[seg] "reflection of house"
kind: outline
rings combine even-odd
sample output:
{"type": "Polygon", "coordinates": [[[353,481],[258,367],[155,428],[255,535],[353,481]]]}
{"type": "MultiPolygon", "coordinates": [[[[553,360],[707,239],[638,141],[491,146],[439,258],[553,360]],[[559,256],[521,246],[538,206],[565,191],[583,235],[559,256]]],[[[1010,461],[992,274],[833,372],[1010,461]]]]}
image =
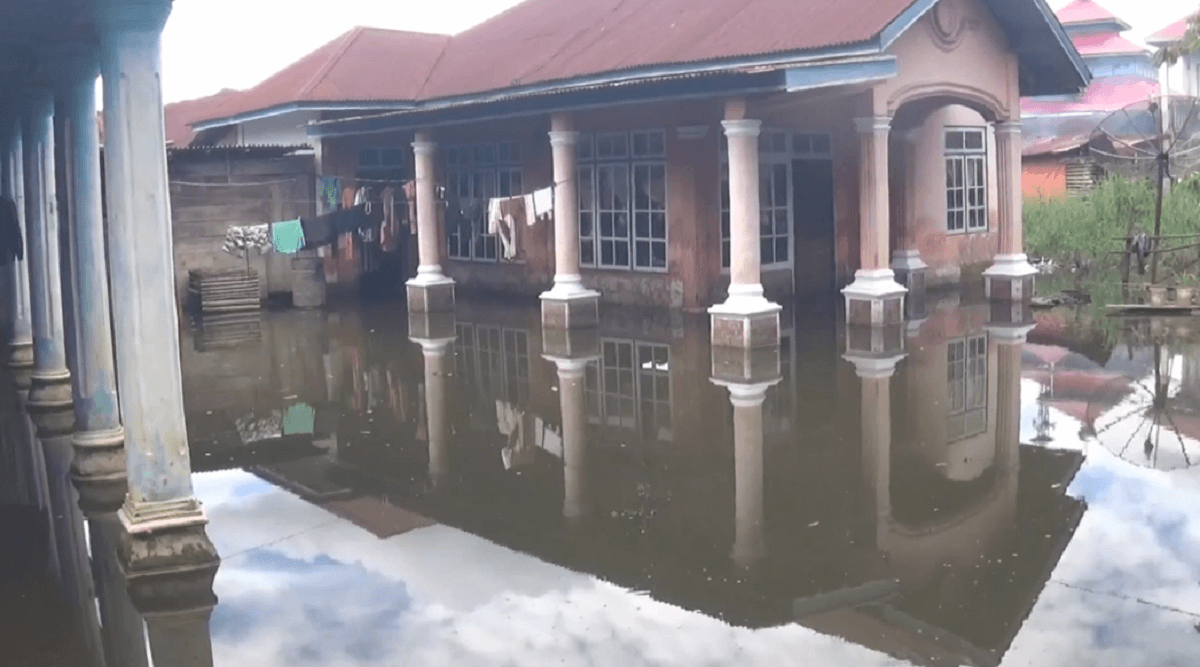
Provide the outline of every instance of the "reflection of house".
{"type": "MultiPolygon", "coordinates": [[[[353,186],[377,178],[366,170],[388,165],[394,179],[414,175],[413,139],[438,145],[431,155],[438,181],[453,200],[524,194],[555,183],[548,130],[579,132],[561,137],[578,143],[569,170],[579,195],[578,252],[584,283],[612,302],[702,310],[725,298],[735,244],[729,218],[743,192],[729,193],[725,172],[749,167],[729,162],[722,122],[759,137],[751,159],[759,164],[759,208],[771,223],[744,232],[761,252],[762,280],[769,293],[828,292],[852,282],[858,269],[886,270],[894,258],[905,269],[933,266],[933,281],[956,282],[963,266],[987,266],[998,251],[1005,190],[1016,186],[1015,173],[999,174],[997,156],[1008,150],[1010,136],[991,127],[1019,119],[1017,94],[1065,93],[1084,85],[1085,68],[1039,0],[873,0],[850,22],[837,3],[715,2],[699,13],[686,1],[667,8],[644,1],[634,3],[531,0],[454,37],[356,29],[222,106],[196,125],[202,135],[266,122],[296,125],[310,120],[321,174],[353,186]],[[860,178],[869,164],[887,165],[894,209],[909,213],[904,231],[881,211],[859,208],[885,191],[878,177],[860,178]],[[373,63],[386,60],[404,65],[379,72],[373,63]]],[[[482,218],[453,216],[432,229],[445,273],[464,287],[536,295],[549,288],[556,269],[553,225],[520,226],[513,255],[482,218]]],[[[351,282],[358,271],[344,266],[351,282]]]]}
{"type": "Polygon", "coordinates": [[[1102,174],[1086,153],[1085,148],[1093,131],[1110,114],[1136,102],[1143,102],[1159,94],[1158,74],[1149,51],[1121,36],[1130,26],[1092,0],[1075,0],[1055,13],[1092,73],[1093,79],[1086,89],[1077,94],[1027,97],[1021,103],[1025,143],[1023,151],[1023,191],[1026,196],[1054,196],[1085,191],[1091,188],[1102,174]]]}
{"type": "MultiPolygon", "coordinates": [[[[839,360],[835,322],[810,318],[790,335],[782,367],[808,368],[823,358],[837,361],[819,384],[801,372],[766,390],[765,403],[740,403],[709,381],[711,354],[702,321],[619,313],[601,323],[593,362],[580,361],[577,389],[568,389],[572,364],[545,360],[537,309],[471,307],[452,329],[460,340],[422,341],[422,346],[372,345],[371,336],[386,336],[379,312],[331,332],[330,348],[364,380],[366,397],[340,421],[337,452],[321,459],[327,484],[356,498],[357,523],[382,536],[432,520],[466,530],[502,545],[740,625],[762,627],[797,622],[921,664],[998,664],[1080,517],[1081,505],[1062,493],[1080,457],[1017,445],[1021,347],[992,337],[985,328],[988,308],[935,311],[914,335],[912,353],[892,379],[856,378],[854,367],[839,360]],[[564,438],[560,450],[538,448],[530,460],[508,467],[502,451],[511,444],[493,406],[499,400],[523,412],[526,425],[541,420],[564,438]],[[371,398],[370,377],[390,370],[397,385],[381,392],[422,395],[429,402],[415,410],[371,398]],[[758,456],[761,475],[743,474],[758,456]],[[427,364],[424,375],[412,364],[421,355],[427,364]],[[799,406],[823,406],[819,416],[799,406]]],[[[290,480],[284,466],[272,465],[265,477],[303,494],[316,485],[309,470],[290,480]]]]}

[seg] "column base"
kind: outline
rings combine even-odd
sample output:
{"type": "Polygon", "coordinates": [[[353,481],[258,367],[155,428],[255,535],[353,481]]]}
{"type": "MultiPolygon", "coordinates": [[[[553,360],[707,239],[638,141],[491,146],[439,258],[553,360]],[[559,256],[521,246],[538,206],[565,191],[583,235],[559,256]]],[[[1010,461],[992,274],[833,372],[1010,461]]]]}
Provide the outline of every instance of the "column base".
{"type": "Polygon", "coordinates": [[[558,328],[548,328],[543,325],[543,358],[552,361],[590,360],[599,358],[600,350],[598,330],[594,327],[574,329],[558,328]]]}
{"type": "Polygon", "coordinates": [[[569,329],[593,327],[599,323],[598,304],[600,293],[592,290],[587,290],[578,285],[568,287],[557,283],[554,288],[540,295],[541,305],[541,317],[543,329],[569,329]]]}
{"type": "Polygon", "coordinates": [[[920,258],[919,250],[899,250],[894,253],[891,265],[896,283],[907,289],[910,299],[915,298],[925,293],[927,286],[927,275],[930,267],[920,258]]]}
{"type": "Polygon", "coordinates": [[[708,311],[711,318],[711,344],[715,347],[749,348],[778,345],[780,340],[780,318],[781,306],[769,301],[764,297],[761,285],[731,285],[728,298],[724,303],[710,307],[708,311]]]}
{"type": "Polygon", "coordinates": [[[984,271],[985,294],[988,299],[996,301],[1013,301],[1022,302],[1029,301],[1034,294],[1035,278],[1037,271],[1028,261],[1026,254],[996,255],[993,265],[984,271]]]}
{"type": "Polygon", "coordinates": [[[73,434],[71,440],[74,453],[71,469],[71,479],[79,494],[79,506],[86,516],[113,513],[120,509],[127,490],[124,444],[125,437],[123,427],[109,430],[97,431],[79,431],[73,434]]]}
{"type": "Polygon", "coordinates": [[[134,607],[141,614],[211,608],[217,603],[212,587],[220,563],[220,559],[202,524],[150,533],[131,534],[126,532],[121,535],[119,563],[134,607]]]}
{"type": "Polygon", "coordinates": [[[730,387],[734,385],[773,385],[781,380],[781,366],[780,347],[776,345],[751,348],[735,347],[713,347],[711,351],[711,382],[720,386],[730,387]]]}
{"type": "Polygon", "coordinates": [[[896,282],[894,272],[890,269],[858,270],[854,282],[842,290],[846,300],[847,320],[849,324],[876,326],[892,325],[904,321],[904,305],[907,288],[896,282]]]}
{"type": "Polygon", "coordinates": [[[454,312],[439,312],[435,313],[421,312],[410,312],[408,317],[409,339],[415,341],[448,339],[453,340],[456,336],[456,318],[454,312]]]}
{"type": "Polygon", "coordinates": [[[439,274],[426,273],[411,280],[406,284],[408,308],[410,312],[419,313],[452,312],[455,308],[455,281],[439,274]]]}
{"type": "Polygon", "coordinates": [[[324,305],[326,301],[326,285],[324,271],[324,261],[322,257],[316,256],[315,251],[302,251],[313,255],[298,256],[291,259],[292,277],[292,302],[294,307],[301,308],[318,308],[324,305]]]}
{"type": "Polygon", "coordinates": [[[70,371],[64,370],[48,371],[33,370],[31,374],[31,382],[28,402],[31,410],[52,410],[72,407],[73,399],[70,371]]]}
{"type": "Polygon", "coordinates": [[[6,352],[5,365],[13,375],[15,387],[20,391],[26,391],[30,388],[34,359],[33,347],[32,342],[21,341],[8,344],[6,352]]]}

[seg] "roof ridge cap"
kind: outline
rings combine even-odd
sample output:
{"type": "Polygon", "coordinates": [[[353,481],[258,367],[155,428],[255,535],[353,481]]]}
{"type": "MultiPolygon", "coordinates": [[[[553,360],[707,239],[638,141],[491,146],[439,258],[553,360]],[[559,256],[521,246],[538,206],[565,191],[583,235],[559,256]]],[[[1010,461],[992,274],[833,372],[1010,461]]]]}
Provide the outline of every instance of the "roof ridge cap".
{"type": "Polygon", "coordinates": [[[328,59],[314,74],[310,79],[298,92],[296,101],[302,101],[325,79],[336,64],[348,50],[361,36],[367,28],[359,25],[352,28],[340,37],[343,41],[328,59]]]}

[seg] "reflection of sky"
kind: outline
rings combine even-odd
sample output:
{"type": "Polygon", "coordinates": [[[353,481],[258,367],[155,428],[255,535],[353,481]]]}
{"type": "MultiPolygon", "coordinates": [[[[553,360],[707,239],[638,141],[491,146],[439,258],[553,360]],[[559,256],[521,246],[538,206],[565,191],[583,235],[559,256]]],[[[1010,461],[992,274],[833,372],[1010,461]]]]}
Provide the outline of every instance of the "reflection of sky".
{"type": "MultiPolygon", "coordinates": [[[[452,528],[436,525],[381,539],[241,470],[196,475],[196,487],[210,517],[209,533],[224,557],[215,587],[220,600],[211,623],[216,665],[308,666],[397,665],[886,665],[899,663],[867,649],[796,625],[755,631],[736,628],[524,555],[452,528]]],[[[1064,413],[1052,412],[1051,447],[1082,449],[1088,458],[1069,490],[1089,503],[1083,520],[1005,658],[1004,665],[1111,665],[1124,667],[1192,664],[1200,649],[1200,545],[1200,468],[1163,472],[1133,466],[1097,444],[1079,441],[1079,423],[1064,413]]],[[[1037,383],[1023,382],[1022,441],[1029,442],[1035,433],[1037,383]]]]}

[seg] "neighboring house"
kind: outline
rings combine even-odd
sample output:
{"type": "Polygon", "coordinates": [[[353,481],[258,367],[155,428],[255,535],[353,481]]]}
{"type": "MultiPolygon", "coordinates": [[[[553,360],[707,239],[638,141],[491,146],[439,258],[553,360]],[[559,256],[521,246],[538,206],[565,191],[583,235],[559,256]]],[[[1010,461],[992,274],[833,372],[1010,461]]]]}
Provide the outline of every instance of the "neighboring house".
{"type": "MultiPolygon", "coordinates": [[[[1178,76],[1181,83],[1180,93],[1189,96],[1200,96],[1200,53],[1187,53],[1182,56],[1175,65],[1168,69],[1168,80],[1178,76]]],[[[1195,14],[1186,16],[1150,35],[1146,40],[1149,45],[1156,48],[1162,48],[1177,45],[1183,38],[1187,31],[1189,22],[1195,14]]]]}
{"type": "Polygon", "coordinates": [[[1056,15],[1093,75],[1092,83],[1078,94],[1028,97],[1022,100],[1021,106],[1025,146],[1023,150],[1023,190],[1026,196],[1057,196],[1088,191],[1103,172],[1087,154],[1086,146],[1092,133],[1107,116],[1132,104],[1146,101],[1159,95],[1160,87],[1152,53],[1122,36],[1131,26],[1092,0],[1076,0],[1058,11],[1056,15]]]}
{"type": "MultiPolygon", "coordinates": [[[[1020,119],[1020,95],[1069,95],[1087,85],[1088,69],[1043,0],[870,0],[848,14],[839,0],[722,0],[699,7],[686,1],[530,0],[452,38],[358,28],[234,99],[194,126],[202,135],[267,119],[296,128],[308,121],[320,173],[351,185],[390,162],[392,177],[414,173],[413,138],[436,140],[436,176],[454,198],[522,194],[554,183],[549,129],[570,127],[579,133],[575,173],[580,208],[578,233],[583,282],[611,302],[702,310],[721,299],[729,283],[731,256],[729,161],[723,125],[756,129],[743,118],[762,122],[757,160],[760,183],[762,283],[773,300],[796,294],[823,294],[887,267],[928,273],[929,282],[956,282],[965,268],[985,269],[1001,251],[1001,229],[1011,229],[1012,208],[1000,205],[1021,185],[1011,124],[1020,119]]],[[[553,223],[521,230],[519,261],[505,262],[487,226],[438,228],[442,268],[461,286],[535,297],[549,287],[556,270],[553,223]]]]}

